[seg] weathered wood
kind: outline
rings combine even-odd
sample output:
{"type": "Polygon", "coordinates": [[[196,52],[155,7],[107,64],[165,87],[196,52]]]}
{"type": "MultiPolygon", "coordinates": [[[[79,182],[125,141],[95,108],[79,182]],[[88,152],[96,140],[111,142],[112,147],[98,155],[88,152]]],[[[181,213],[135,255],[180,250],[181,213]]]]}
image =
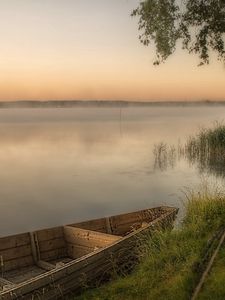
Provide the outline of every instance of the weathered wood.
{"type": "Polygon", "coordinates": [[[40,256],[40,259],[46,261],[50,261],[56,259],[63,258],[61,257],[67,256],[67,249],[65,248],[60,248],[62,249],[57,249],[45,252],[42,252],[40,256]]]}
{"type": "Polygon", "coordinates": [[[47,261],[57,259],[66,256],[67,254],[66,244],[64,238],[63,227],[55,227],[57,228],[46,229],[38,231],[35,232],[36,245],[36,249],[38,253],[38,260],[42,260],[47,261]]]}
{"type": "Polygon", "coordinates": [[[40,252],[39,245],[36,233],[34,232],[30,232],[31,248],[33,258],[35,265],[40,259],[40,252]]]}
{"type": "Polygon", "coordinates": [[[23,257],[30,256],[32,254],[31,247],[30,245],[26,245],[22,246],[5,250],[1,251],[0,252],[0,256],[2,257],[3,261],[3,263],[10,260],[19,259],[23,257]]]}
{"type": "Polygon", "coordinates": [[[43,241],[48,241],[50,240],[59,238],[63,238],[63,227],[56,227],[54,228],[49,229],[45,229],[38,231],[36,231],[37,236],[39,243],[43,241]]]}
{"type": "MultiPolygon", "coordinates": [[[[79,275],[83,272],[84,268],[88,268],[92,265],[99,261],[104,253],[97,253],[96,257],[91,255],[88,264],[86,260],[81,259],[75,263],[75,261],[66,265],[58,270],[54,270],[46,273],[43,275],[37,277],[30,280],[26,283],[19,284],[14,291],[15,298],[7,298],[9,293],[4,293],[0,294],[3,298],[1,299],[17,299],[17,297],[27,294],[35,290],[40,289],[45,286],[49,285],[50,290],[56,286],[71,278],[73,281],[74,277],[76,279],[81,276],[79,275]]],[[[79,280],[75,280],[73,285],[77,286],[78,281],[79,282],[78,287],[80,284],[79,280]]],[[[48,292],[46,291],[45,297],[47,297],[43,299],[48,299],[47,296],[48,292]]],[[[41,289],[40,292],[41,295],[41,289]]]]}
{"type": "Polygon", "coordinates": [[[10,271],[5,274],[7,280],[8,280],[16,284],[20,284],[27,281],[27,280],[31,280],[30,279],[45,273],[47,271],[41,268],[36,265],[31,265],[25,267],[10,271]]]}
{"type": "Polygon", "coordinates": [[[111,226],[113,234],[117,234],[122,235],[127,234],[127,233],[132,231],[132,230],[140,228],[142,225],[142,223],[150,222],[159,217],[161,213],[160,214],[160,209],[155,208],[157,209],[149,210],[144,210],[140,212],[129,213],[116,216],[113,216],[110,218],[111,226]]]}
{"type": "Polygon", "coordinates": [[[53,250],[60,249],[66,247],[66,245],[65,240],[61,237],[62,238],[50,239],[52,240],[39,241],[39,245],[40,253],[53,250]]]}
{"type": "Polygon", "coordinates": [[[25,234],[20,234],[12,236],[6,237],[4,237],[0,238],[0,251],[4,250],[18,247],[23,246],[29,244],[30,244],[30,238],[29,233],[23,233],[25,234]]]}
{"type": "Polygon", "coordinates": [[[23,257],[7,261],[4,262],[4,269],[3,267],[4,272],[13,270],[24,267],[29,266],[34,264],[33,258],[31,254],[30,256],[23,257]]]}
{"type": "Polygon", "coordinates": [[[145,224],[149,224],[146,222],[135,222],[133,225],[129,224],[124,224],[120,226],[114,227],[113,229],[113,233],[118,236],[124,236],[128,234],[141,228],[145,227],[145,224]]]}
{"type": "Polygon", "coordinates": [[[112,229],[111,218],[109,217],[104,218],[106,219],[106,224],[107,232],[105,233],[112,234],[113,234],[112,229]]]}
{"type": "Polygon", "coordinates": [[[83,229],[78,228],[69,226],[64,226],[64,234],[66,242],[73,244],[84,246],[86,246],[90,248],[101,247],[105,247],[103,246],[109,245],[118,240],[122,238],[121,237],[103,233],[100,233],[95,231],[83,229]]]}
{"type": "Polygon", "coordinates": [[[96,248],[92,248],[85,246],[72,244],[70,243],[67,244],[68,256],[74,259],[76,259],[88,254],[94,251],[95,249],[96,248]]]}
{"type": "MultiPolygon", "coordinates": [[[[56,296],[61,296],[60,291],[64,290],[65,291],[71,290],[78,289],[87,281],[91,281],[97,274],[101,274],[110,271],[113,267],[112,257],[111,255],[113,252],[116,257],[117,253],[122,260],[124,258],[120,252],[120,248],[124,249],[122,252],[130,255],[130,249],[132,249],[137,238],[133,234],[133,241],[126,237],[122,242],[122,246],[119,242],[110,247],[97,251],[96,255],[89,255],[85,257],[68,264],[63,268],[59,269],[58,272],[52,271],[47,274],[50,276],[46,277],[40,276],[40,280],[35,282],[34,279],[31,284],[18,288],[15,294],[18,296],[28,293],[30,289],[32,290],[36,289],[40,288],[44,285],[51,285],[54,290],[53,292],[51,289],[46,291],[43,298],[47,300],[52,298],[52,294],[56,293],[55,297],[56,296]],[[58,290],[54,287],[60,287],[58,290]],[[33,289],[32,288],[32,284],[34,284],[33,289]],[[81,277],[81,280],[77,279],[81,277]],[[64,284],[66,284],[65,289],[64,284]],[[94,269],[96,272],[93,272],[94,269]],[[79,275],[83,274],[83,276],[79,275]]],[[[4,300],[9,298],[3,298],[4,300]]]]}
{"type": "MultiPolygon", "coordinates": [[[[19,299],[19,297],[23,297],[23,299],[30,300],[33,293],[37,292],[39,296],[43,294],[44,291],[43,299],[48,300],[55,299],[62,296],[62,292],[66,293],[72,290],[78,290],[82,287],[83,283],[95,281],[97,277],[102,276],[104,280],[105,274],[109,274],[115,266],[120,269],[124,263],[132,264],[132,260],[133,254],[136,248],[135,246],[139,241],[139,237],[142,238],[146,235],[149,236],[149,231],[161,228],[170,225],[173,221],[178,210],[169,207],[161,216],[157,218],[146,226],[135,231],[122,238],[116,237],[117,240],[111,241],[107,240],[108,244],[97,250],[65,264],[36,277],[21,283],[14,287],[6,291],[0,292],[0,300],[8,300],[19,299]]],[[[64,230],[66,242],[70,245],[68,238],[73,240],[72,245],[73,247],[74,237],[74,233],[76,229],[71,231],[69,225],[64,230]]],[[[78,238],[86,241],[88,237],[94,233],[91,230],[86,230],[83,236],[78,238]],[[87,237],[87,231],[90,233],[87,237]]],[[[53,254],[59,258],[58,250],[62,251],[61,255],[65,254],[65,248],[53,250],[53,254]]],[[[103,240],[110,236],[106,234],[103,240]]],[[[49,251],[43,252],[49,255],[49,251]]],[[[99,233],[94,232],[96,237],[99,233]]],[[[97,240],[101,240],[100,235],[97,240]]],[[[77,239],[76,234],[75,239],[77,239]]]]}
{"type": "MultiPolygon", "coordinates": [[[[92,282],[96,282],[100,283],[106,279],[104,278],[109,278],[110,271],[112,270],[112,263],[104,258],[97,260],[95,264],[91,264],[90,266],[86,266],[81,270],[85,272],[78,271],[73,273],[68,276],[64,276],[59,280],[54,281],[52,284],[55,288],[46,289],[43,295],[43,299],[47,300],[56,299],[56,297],[64,296],[68,293],[70,293],[74,291],[78,291],[90,284],[92,282]],[[100,264],[101,267],[95,268],[100,264]]],[[[24,299],[29,299],[30,295],[29,297],[24,299]]]]}
{"type": "Polygon", "coordinates": [[[48,271],[52,270],[56,268],[56,266],[50,263],[45,261],[40,260],[36,262],[36,265],[41,268],[47,271],[48,271]]]}
{"type": "Polygon", "coordinates": [[[89,221],[81,222],[67,225],[70,226],[85,229],[89,229],[93,231],[99,231],[97,232],[107,233],[106,223],[105,218],[100,218],[102,219],[91,220],[87,220],[89,221]]]}
{"type": "Polygon", "coordinates": [[[14,284],[14,283],[4,278],[0,277],[0,285],[3,286],[13,286],[14,284]]]}
{"type": "MultiPolygon", "coordinates": [[[[160,217],[160,210],[156,209],[152,212],[149,210],[142,211],[141,213],[136,213],[133,218],[130,214],[125,215],[112,217],[111,221],[113,233],[119,235],[124,235],[140,228],[144,227],[144,224],[151,222],[152,222],[160,217]]],[[[164,213],[166,214],[167,212],[165,209],[164,213]]]]}

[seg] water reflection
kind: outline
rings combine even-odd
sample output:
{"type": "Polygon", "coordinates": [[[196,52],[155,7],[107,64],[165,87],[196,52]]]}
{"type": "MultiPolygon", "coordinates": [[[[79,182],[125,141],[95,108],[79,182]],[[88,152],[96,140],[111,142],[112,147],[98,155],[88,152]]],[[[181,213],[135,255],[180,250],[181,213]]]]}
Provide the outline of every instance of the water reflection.
{"type": "Polygon", "coordinates": [[[205,155],[199,155],[201,156],[192,155],[191,153],[187,153],[187,158],[190,163],[195,166],[196,164],[200,174],[209,173],[207,174],[212,174],[217,177],[225,177],[225,153],[224,151],[220,153],[222,154],[217,153],[217,155],[209,155],[211,156],[205,155]]]}
{"type": "Polygon", "coordinates": [[[225,130],[225,126],[216,125],[216,126],[209,129],[208,130],[202,129],[199,134],[195,137],[191,137],[187,142],[185,146],[185,156],[192,165],[197,165],[198,169],[200,173],[207,173],[212,174],[217,177],[225,177],[225,149],[224,144],[225,138],[224,134],[225,130]]]}
{"type": "Polygon", "coordinates": [[[169,168],[173,169],[175,168],[178,157],[177,152],[175,146],[171,145],[167,145],[166,143],[162,142],[155,145],[154,146],[153,152],[154,156],[154,168],[155,170],[159,169],[160,171],[164,171],[168,169],[169,168]]]}
{"type": "Polygon", "coordinates": [[[171,145],[176,144],[180,136],[185,138],[197,131],[199,124],[208,125],[214,120],[224,117],[225,108],[218,107],[210,108],[166,107],[152,107],[150,108],[126,108],[121,111],[115,108],[35,109],[5,109],[0,111],[0,234],[3,235],[78,221],[84,219],[93,218],[135,210],[163,204],[180,206],[179,193],[183,186],[192,185],[199,182],[199,176],[194,166],[184,159],[179,157],[174,148],[168,147],[169,159],[165,155],[165,146],[160,146],[160,154],[156,160],[153,150],[157,152],[154,146],[162,141],[166,144],[171,145]]]}
{"type": "Polygon", "coordinates": [[[170,169],[174,169],[178,163],[180,159],[186,160],[191,167],[197,168],[200,175],[205,174],[212,175],[215,177],[225,178],[225,151],[224,147],[219,146],[213,149],[208,145],[201,145],[201,147],[197,144],[191,139],[189,139],[188,142],[183,145],[179,144],[175,147],[174,145],[169,145],[162,142],[155,145],[153,151],[155,161],[154,166],[155,170],[166,171],[170,169]]]}

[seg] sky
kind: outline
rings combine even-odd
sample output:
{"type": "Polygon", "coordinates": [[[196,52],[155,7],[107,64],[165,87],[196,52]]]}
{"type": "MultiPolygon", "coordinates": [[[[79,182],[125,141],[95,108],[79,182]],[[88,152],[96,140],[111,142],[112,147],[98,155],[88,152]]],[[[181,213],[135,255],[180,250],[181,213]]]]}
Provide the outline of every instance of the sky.
{"type": "Polygon", "coordinates": [[[0,0],[0,100],[4,101],[19,100],[66,100],[119,100],[142,101],[154,101],[181,100],[185,101],[202,100],[225,100],[225,68],[212,54],[212,61],[210,65],[197,68],[198,58],[183,51],[179,47],[166,63],[156,67],[152,65],[155,57],[154,47],[145,47],[138,41],[138,33],[137,19],[130,16],[132,9],[136,8],[139,0],[15,0],[0,0]]]}

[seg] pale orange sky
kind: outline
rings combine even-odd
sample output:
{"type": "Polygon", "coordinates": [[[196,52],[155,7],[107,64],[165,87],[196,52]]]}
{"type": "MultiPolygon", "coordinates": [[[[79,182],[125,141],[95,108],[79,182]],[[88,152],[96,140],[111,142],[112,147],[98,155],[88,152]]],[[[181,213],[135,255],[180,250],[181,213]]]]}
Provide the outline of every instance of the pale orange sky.
{"type": "Polygon", "coordinates": [[[158,67],[152,65],[154,58],[154,47],[144,48],[138,40],[137,20],[130,17],[131,10],[136,7],[139,1],[135,0],[22,0],[2,0],[0,8],[0,100],[17,100],[32,99],[43,100],[56,99],[137,100],[225,100],[225,67],[214,58],[210,66],[197,67],[198,58],[179,49],[166,63],[158,67]]]}

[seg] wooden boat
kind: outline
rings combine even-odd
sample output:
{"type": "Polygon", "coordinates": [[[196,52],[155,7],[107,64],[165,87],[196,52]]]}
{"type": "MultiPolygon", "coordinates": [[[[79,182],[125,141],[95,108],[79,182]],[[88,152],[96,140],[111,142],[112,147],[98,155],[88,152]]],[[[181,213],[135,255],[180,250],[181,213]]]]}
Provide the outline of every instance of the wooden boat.
{"type": "Polygon", "coordinates": [[[158,207],[140,211],[87,221],[73,224],[0,238],[0,300],[17,299],[60,299],[70,292],[80,290],[84,285],[105,279],[115,267],[119,270],[126,263],[134,263],[134,250],[143,238],[156,228],[164,228],[171,227],[178,210],[171,207],[158,207]]]}

